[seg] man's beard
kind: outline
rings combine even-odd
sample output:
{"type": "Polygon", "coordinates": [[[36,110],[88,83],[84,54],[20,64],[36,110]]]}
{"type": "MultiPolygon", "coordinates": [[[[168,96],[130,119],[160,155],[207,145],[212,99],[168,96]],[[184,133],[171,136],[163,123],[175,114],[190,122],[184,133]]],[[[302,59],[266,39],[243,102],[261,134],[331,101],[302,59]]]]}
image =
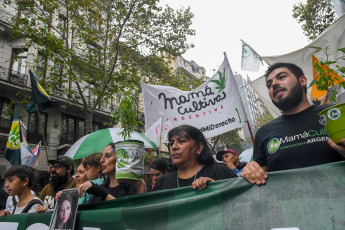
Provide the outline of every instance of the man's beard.
{"type": "Polygon", "coordinates": [[[54,174],[55,176],[51,176],[51,179],[50,179],[49,183],[54,189],[55,192],[61,185],[65,184],[68,180],[68,172],[65,172],[65,175],[61,176],[54,172],[52,172],[52,175],[54,174]]]}
{"type": "Polygon", "coordinates": [[[278,102],[277,102],[273,100],[272,101],[275,106],[282,111],[287,111],[292,109],[302,102],[303,98],[303,90],[304,90],[298,82],[290,91],[290,92],[285,98],[279,99],[278,98],[278,102]]]}

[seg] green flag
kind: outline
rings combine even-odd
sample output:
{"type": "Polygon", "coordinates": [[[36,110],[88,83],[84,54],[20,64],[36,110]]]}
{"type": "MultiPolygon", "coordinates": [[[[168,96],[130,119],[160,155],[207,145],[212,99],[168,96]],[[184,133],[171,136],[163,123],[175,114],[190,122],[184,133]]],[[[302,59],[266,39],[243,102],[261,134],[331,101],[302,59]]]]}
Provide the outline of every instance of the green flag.
{"type": "Polygon", "coordinates": [[[9,135],[4,155],[7,160],[13,165],[19,165],[21,164],[20,143],[20,137],[21,133],[20,130],[19,109],[19,103],[17,103],[14,114],[10,132],[9,135]]]}
{"type": "Polygon", "coordinates": [[[58,106],[58,102],[56,100],[52,100],[50,97],[38,82],[30,69],[29,71],[30,75],[31,84],[32,90],[32,96],[31,100],[25,107],[26,111],[29,113],[33,113],[37,111],[36,106],[37,103],[40,111],[44,111],[55,107],[58,106]]]}

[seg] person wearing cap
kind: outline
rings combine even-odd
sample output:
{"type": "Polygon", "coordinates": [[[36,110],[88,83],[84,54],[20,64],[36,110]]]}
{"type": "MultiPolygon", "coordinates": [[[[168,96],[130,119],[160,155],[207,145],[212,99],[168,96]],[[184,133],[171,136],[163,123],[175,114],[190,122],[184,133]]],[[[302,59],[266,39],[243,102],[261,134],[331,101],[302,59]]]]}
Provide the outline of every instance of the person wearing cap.
{"type": "Polygon", "coordinates": [[[48,163],[50,164],[51,178],[49,182],[42,190],[39,196],[40,199],[44,202],[44,206],[39,207],[37,212],[43,212],[47,209],[54,209],[56,203],[55,198],[56,193],[63,190],[72,188],[76,187],[76,183],[74,178],[72,177],[74,173],[74,163],[71,157],[65,156],[59,156],[54,160],[49,160],[48,163]]]}
{"type": "Polygon", "coordinates": [[[235,150],[230,149],[226,149],[228,150],[218,152],[216,156],[217,160],[219,161],[223,161],[224,164],[230,169],[238,176],[240,177],[244,167],[246,166],[247,162],[241,162],[237,159],[239,159],[239,155],[238,154],[235,150]]]}

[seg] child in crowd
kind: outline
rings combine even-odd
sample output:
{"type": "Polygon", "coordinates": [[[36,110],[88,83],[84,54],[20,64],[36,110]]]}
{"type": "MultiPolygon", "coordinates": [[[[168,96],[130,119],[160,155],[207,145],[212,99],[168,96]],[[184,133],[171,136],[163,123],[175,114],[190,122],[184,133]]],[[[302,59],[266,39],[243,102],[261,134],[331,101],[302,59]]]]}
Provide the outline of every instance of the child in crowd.
{"type": "MultiPolygon", "coordinates": [[[[79,168],[82,167],[87,172],[83,172],[86,174],[87,180],[93,183],[94,184],[101,185],[105,182],[104,181],[103,175],[101,171],[101,165],[100,161],[102,156],[102,153],[94,153],[94,154],[87,156],[83,161],[78,167],[77,173],[76,176],[76,187],[79,187],[79,185],[84,183],[86,179],[81,179],[86,177],[79,175],[81,174],[79,168]]],[[[85,193],[79,200],[79,204],[84,204],[93,203],[89,200],[91,200],[92,196],[91,194],[85,193]]],[[[56,198],[57,202],[61,197],[62,191],[61,191],[56,194],[55,200],[56,198]]]]}
{"type": "MultiPolygon", "coordinates": [[[[102,153],[95,153],[91,155],[90,155],[84,159],[83,164],[83,165],[87,171],[88,180],[93,183],[99,185],[103,184],[104,180],[103,175],[101,171],[101,165],[100,161],[102,156],[102,153]]],[[[86,193],[88,194],[83,195],[79,200],[79,204],[85,204],[89,203],[92,196],[93,195],[86,193]]]]}
{"type": "Polygon", "coordinates": [[[38,205],[43,205],[43,202],[39,198],[32,194],[31,189],[30,189],[34,183],[35,175],[35,170],[31,167],[24,165],[17,165],[19,166],[14,166],[8,169],[5,175],[6,181],[5,187],[7,190],[10,196],[7,200],[6,209],[0,211],[0,216],[10,215],[12,214],[29,213],[36,212],[38,205]],[[18,201],[16,200],[16,196],[18,197],[18,201]]]}

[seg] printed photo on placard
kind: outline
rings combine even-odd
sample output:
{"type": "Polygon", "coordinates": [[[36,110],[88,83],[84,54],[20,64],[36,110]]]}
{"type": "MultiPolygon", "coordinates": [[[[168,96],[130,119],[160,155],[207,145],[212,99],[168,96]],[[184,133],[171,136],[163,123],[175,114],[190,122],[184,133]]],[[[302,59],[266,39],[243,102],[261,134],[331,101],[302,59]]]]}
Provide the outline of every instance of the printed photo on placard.
{"type": "Polygon", "coordinates": [[[64,190],[61,195],[60,199],[56,206],[52,215],[49,227],[49,230],[73,230],[74,228],[75,220],[78,207],[78,201],[79,197],[78,196],[77,189],[76,188],[72,189],[64,190]]]}

